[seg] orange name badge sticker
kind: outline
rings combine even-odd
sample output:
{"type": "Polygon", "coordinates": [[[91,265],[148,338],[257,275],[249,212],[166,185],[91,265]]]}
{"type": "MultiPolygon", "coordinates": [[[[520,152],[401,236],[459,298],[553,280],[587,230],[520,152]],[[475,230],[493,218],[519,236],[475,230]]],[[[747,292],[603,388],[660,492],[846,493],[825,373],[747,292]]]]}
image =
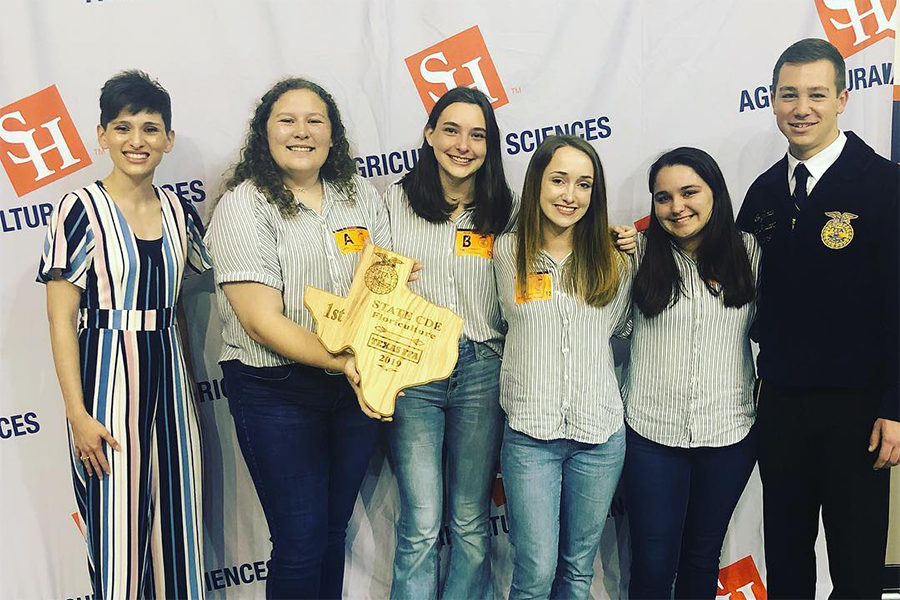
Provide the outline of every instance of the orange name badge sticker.
{"type": "Polygon", "coordinates": [[[367,229],[363,227],[347,227],[333,233],[338,247],[342,254],[347,254],[360,252],[369,238],[369,233],[367,229]]]}
{"type": "Polygon", "coordinates": [[[458,230],[456,234],[455,250],[455,254],[459,256],[478,256],[487,259],[492,259],[493,251],[494,234],[481,234],[475,231],[469,230],[458,230]]]}
{"type": "Polygon", "coordinates": [[[16,193],[20,197],[90,165],[92,161],[80,137],[56,86],[53,85],[0,109],[0,161],[16,193]]]}
{"type": "Polygon", "coordinates": [[[552,296],[552,278],[549,272],[529,274],[527,280],[524,295],[518,285],[516,285],[516,303],[521,304],[527,302],[541,300],[549,300],[552,296]]]}

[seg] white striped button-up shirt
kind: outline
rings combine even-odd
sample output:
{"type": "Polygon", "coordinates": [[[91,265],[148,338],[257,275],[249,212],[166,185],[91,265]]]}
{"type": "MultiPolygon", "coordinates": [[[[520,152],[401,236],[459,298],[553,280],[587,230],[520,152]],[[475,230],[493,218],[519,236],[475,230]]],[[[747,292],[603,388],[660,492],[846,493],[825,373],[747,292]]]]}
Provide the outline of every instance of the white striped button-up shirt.
{"type": "MultiPolygon", "coordinates": [[[[753,395],[755,372],[748,330],[757,310],[755,300],[738,308],[725,308],[721,295],[715,296],[706,287],[694,262],[672,243],[673,254],[684,284],[685,293],[672,305],[653,318],[645,318],[638,307],[634,306],[630,364],[623,388],[628,425],[643,437],[669,447],[719,447],[736,443],[747,435],[755,419],[756,410],[753,395]]],[[[751,234],[742,233],[754,280],[758,276],[760,248],[751,234]]],[[[643,255],[646,241],[642,235],[638,237],[638,261],[643,255]]]]}
{"type": "Polygon", "coordinates": [[[236,359],[249,366],[260,367],[277,366],[293,362],[253,340],[243,328],[221,288],[222,284],[232,282],[257,282],[282,291],[285,317],[314,332],[316,324],[302,302],[305,286],[310,285],[338,295],[347,295],[358,259],[362,238],[367,235],[373,244],[387,248],[392,246],[387,218],[377,192],[371,184],[355,175],[356,200],[348,200],[332,185],[326,182],[321,214],[300,204],[300,213],[286,218],[247,180],[225,193],[216,207],[207,232],[206,241],[213,261],[218,309],[224,323],[221,361],[236,359]]]}
{"type": "MultiPolygon", "coordinates": [[[[417,280],[409,284],[410,289],[431,302],[454,311],[464,319],[463,337],[472,341],[485,343],[497,353],[502,354],[505,328],[500,315],[492,266],[491,252],[485,246],[478,252],[466,252],[459,248],[463,234],[477,240],[481,237],[474,232],[473,209],[463,210],[456,218],[440,223],[429,222],[414,212],[401,185],[396,182],[386,190],[383,197],[389,217],[395,252],[417,260],[424,265],[417,280]]],[[[515,198],[510,223],[514,222],[517,202],[515,198]]]]}
{"type": "Polygon", "coordinates": [[[623,407],[615,372],[610,337],[624,328],[627,321],[631,290],[631,270],[622,265],[617,295],[604,307],[591,307],[561,287],[562,276],[568,257],[559,263],[542,251],[538,271],[550,275],[550,297],[517,303],[515,281],[516,233],[502,235],[495,245],[494,267],[502,314],[508,325],[506,348],[501,370],[501,403],[512,429],[538,439],[568,439],[591,444],[603,443],[623,426],[623,407]]]}

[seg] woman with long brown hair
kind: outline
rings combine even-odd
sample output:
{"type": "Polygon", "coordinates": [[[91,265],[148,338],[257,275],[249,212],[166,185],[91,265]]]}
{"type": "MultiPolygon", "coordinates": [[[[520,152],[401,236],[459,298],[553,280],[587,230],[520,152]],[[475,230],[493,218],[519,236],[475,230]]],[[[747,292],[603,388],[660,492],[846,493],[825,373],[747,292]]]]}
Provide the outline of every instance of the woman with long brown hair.
{"type": "Polygon", "coordinates": [[[501,456],[511,540],[515,550],[510,598],[586,598],[589,594],[594,560],[609,507],[620,476],[625,450],[623,411],[608,339],[625,327],[630,300],[631,275],[627,263],[615,249],[608,232],[606,189],[602,167],[594,147],[582,139],[570,136],[550,136],[536,149],[526,172],[517,232],[501,236],[495,247],[494,265],[501,311],[509,326],[500,381],[500,400],[507,417],[501,456]]]}

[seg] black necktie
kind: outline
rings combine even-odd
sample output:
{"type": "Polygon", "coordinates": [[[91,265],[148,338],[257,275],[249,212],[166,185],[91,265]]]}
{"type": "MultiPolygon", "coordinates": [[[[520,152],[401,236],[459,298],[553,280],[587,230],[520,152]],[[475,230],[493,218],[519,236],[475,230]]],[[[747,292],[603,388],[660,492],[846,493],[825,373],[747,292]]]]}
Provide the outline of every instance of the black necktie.
{"type": "Polygon", "coordinates": [[[794,171],[795,181],[794,194],[793,192],[794,201],[798,209],[802,211],[808,199],[807,192],[807,182],[810,174],[805,164],[799,162],[794,171]]]}

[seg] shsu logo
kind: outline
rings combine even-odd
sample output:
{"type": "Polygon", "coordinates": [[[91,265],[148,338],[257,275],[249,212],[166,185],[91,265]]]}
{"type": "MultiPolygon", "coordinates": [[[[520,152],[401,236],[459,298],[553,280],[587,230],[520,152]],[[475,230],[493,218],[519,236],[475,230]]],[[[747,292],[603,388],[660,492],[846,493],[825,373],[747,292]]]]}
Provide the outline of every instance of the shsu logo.
{"type": "Polygon", "coordinates": [[[90,159],[55,85],[0,109],[0,160],[16,192],[19,197],[92,164],[90,159]]]}
{"type": "Polygon", "coordinates": [[[86,531],[85,526],[82,520],[79,512],[74,512],[70,515],[74,521],[77,528],[83,537],[86,538],[86,531]]]}
{"type": "Polygon", "coordinates": [[[815,0],[819,16],[829,40],[841,53],[846,58],[887,37],[895,37],[895,26],[893,22],[893,16],[896,9],[896,0],[815,0]],[[869,5],[868,10],[861,10],[860,6],[869,5]]]}
{"type": "Polygon", "coordinates": [[[752,556],[747,556],[734,563],[720,569],[717,585],[716,598],[722,598],[726,600],[766,600],[767,593],[752,556]]]}
{"type": "Polygon", "coordinates": [[[448,90],[463,85],[476,88],[486,94],[495,109],[508,103],[507,96],[478,26],[473,26],[405,59],[406,64],[414,81],[426,110],[430,111],[437,100],[448,90]]]}

